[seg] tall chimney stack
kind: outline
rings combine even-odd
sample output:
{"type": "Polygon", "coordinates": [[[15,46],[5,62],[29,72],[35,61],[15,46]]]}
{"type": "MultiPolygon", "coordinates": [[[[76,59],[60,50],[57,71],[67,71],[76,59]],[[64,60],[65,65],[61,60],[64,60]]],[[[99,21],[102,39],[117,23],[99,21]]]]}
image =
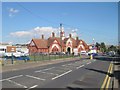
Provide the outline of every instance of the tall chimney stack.
{"type": "Polygon", "coordinates": [[[44,35],[42,33],[42,39],[44,39],[44,35]]]}
{"type": "Polygon", "coordinates": [[[76,40],[78,40],[79,39],[77,35],[76,40]]]}
{"type": "Polygon", "coordinates": [[[52,37],[55,37],[55,33],[53,31],[52,33],[52,37]]]}
{"type": "Polygon", "coordinates": [[[71,36],[73,35],[69,34],[69,38],[73,37],[71,36]]]}

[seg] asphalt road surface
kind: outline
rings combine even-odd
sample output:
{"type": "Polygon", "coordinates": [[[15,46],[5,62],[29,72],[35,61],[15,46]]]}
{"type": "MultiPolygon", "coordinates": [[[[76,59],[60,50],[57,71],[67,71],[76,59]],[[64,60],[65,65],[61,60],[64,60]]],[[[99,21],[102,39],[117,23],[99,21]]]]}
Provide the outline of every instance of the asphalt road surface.
{"type": "Polygon", "coordinates": [[[24,88],[27,90],[29,90],[35,88],[66,88],[69,90],[70,90],[73,88],[111,88],[111,84],[112,78],[108,74],[112,73],[112,69],[113,67],[111,63],[111,61],[105,60],[98,60],[94,59],[92,60],[88,59],[84,59],[82,60],[80,59],[78,60],[63,62],[55,64],[48,65],[36,67],[34,68],[27,69],[15,71],[7,72],[2,73],[2,80],[0,80],[1,83],[2,81],[2,88],[24,88]]]}

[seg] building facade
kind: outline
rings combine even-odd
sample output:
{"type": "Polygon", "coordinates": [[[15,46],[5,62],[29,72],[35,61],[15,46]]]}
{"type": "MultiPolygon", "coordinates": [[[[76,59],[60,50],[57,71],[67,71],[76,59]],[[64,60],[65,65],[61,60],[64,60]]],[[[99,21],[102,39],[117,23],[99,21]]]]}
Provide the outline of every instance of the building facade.
{"type": "Polygon", "coordinates": [[[64,27],[63,29],[62,24],[60,24],[60,36],[58,37],[56,37],[54,32],[52,32],[52,36],[47,39],[44,38],[44,35],[42,35],[42,37],[38,39],[33,38],[29,44],[28,45],[29,52],[30,54],[35,53],[55,53],[57,52],[70,53],[70,54],[74,52],[74,49],[77,49],[79,53],[82,51],[88,51],[89,48],[87,44],[82,40],[77,37],[75,38],[74,39],[70,33],[68,38],[65,37],[64,27]]]}

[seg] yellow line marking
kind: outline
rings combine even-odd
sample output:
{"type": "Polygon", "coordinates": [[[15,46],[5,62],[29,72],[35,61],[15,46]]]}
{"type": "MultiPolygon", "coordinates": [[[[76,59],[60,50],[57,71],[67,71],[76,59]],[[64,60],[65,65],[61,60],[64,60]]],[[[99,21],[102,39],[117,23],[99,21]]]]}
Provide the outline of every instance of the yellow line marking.
{"type": "Polygon", "coordinates": [[[104,89],[108,90],[111,78],[112,77],[109,77],[107,83],[106,88],[104,89]]]}
{"type": "MultiPolygon", "coordinates": [[[[103,90],[106,84],[108,77],[108,76],[109,75],[107,74],[101,87],[101,90],[103,90]]],[[[109,73],[109,72],[111,68],[111,62],[108,69],[108,73],[109,73]]]]}
{"type": "MultiPolygon", "coordinates": [[[[111,77],[109,77],[108,82],[106,86],[106,90],[108,90],[111,79],[111,77]]],[[[110,75],[112,73],[113,65],[114,64],[112,64],[110,72],[110,75]]]]}

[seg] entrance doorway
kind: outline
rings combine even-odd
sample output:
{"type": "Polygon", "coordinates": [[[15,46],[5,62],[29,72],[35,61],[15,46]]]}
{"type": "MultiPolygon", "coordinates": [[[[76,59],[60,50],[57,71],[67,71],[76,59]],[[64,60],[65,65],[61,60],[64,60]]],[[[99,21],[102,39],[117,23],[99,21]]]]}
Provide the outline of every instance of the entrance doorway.
{"type": "Polygon", "coordinates": [[[71,51],[71,48],[69,47],[68,46],[67,51],[70,55],[71,51]]]}

